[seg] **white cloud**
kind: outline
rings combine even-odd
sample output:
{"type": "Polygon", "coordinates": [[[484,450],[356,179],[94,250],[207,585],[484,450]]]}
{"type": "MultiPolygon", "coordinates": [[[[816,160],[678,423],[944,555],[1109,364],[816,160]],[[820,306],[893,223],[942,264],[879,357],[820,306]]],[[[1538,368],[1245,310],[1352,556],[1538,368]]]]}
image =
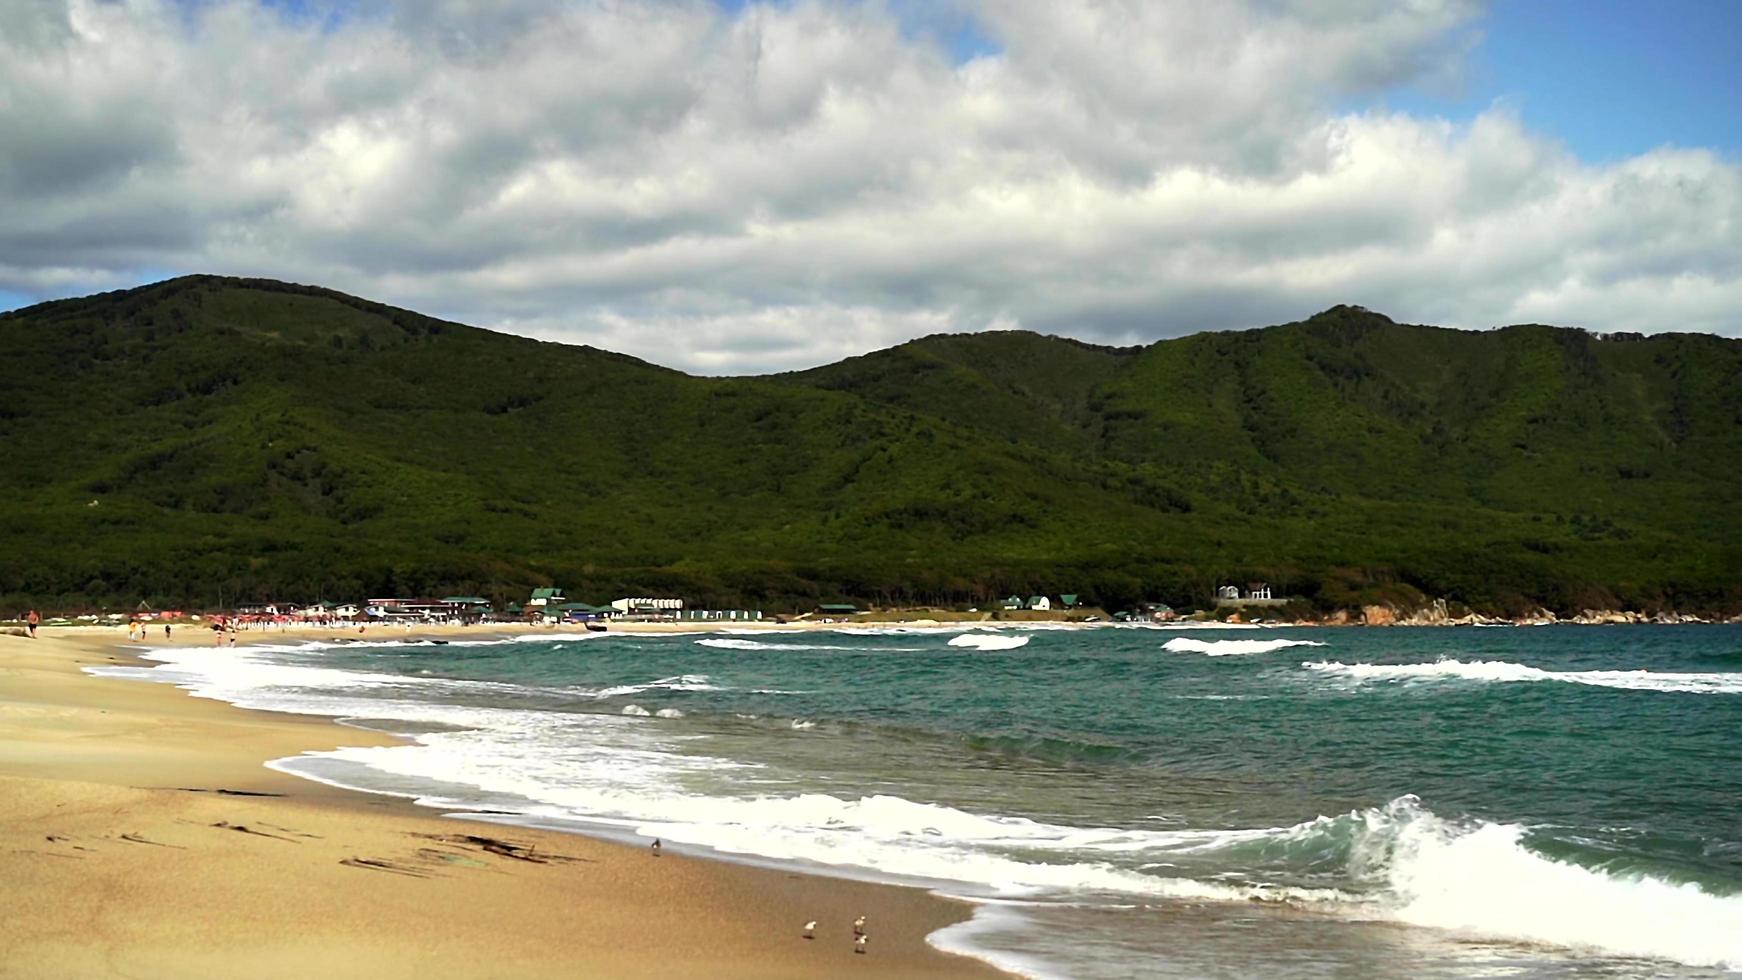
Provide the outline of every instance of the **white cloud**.
{"type": "Polygon", "coordinates": [[[626,351],[684,369],[721,373],[803,367],[933,332],[1014,325],[1119,342],[1292,319],[1337,302],[1356,302],[1406,320],[1472,327],[1528,320],[1610,329],[1742,332],[1742,168],[1706,151],[1664,149],[1609,165],[1584,164],[1499,105],[1469,123],[1336,108],[1401,84],[1443,84],[1461,71],[1481,10],[1454,0],[1250,0],[1217,4],[961,2],[998,51],[962,63],[882,3],[800,1],[725,13],[709,3],[654,0],[347,5],[345,18],[291,17],[245,2],[33,0],[0,9],[0,131],[24,138],[0,140],[0,288],[44,297],[112,287],[165,269],[265,275],[325,285],[469,322],[626,351]]]}

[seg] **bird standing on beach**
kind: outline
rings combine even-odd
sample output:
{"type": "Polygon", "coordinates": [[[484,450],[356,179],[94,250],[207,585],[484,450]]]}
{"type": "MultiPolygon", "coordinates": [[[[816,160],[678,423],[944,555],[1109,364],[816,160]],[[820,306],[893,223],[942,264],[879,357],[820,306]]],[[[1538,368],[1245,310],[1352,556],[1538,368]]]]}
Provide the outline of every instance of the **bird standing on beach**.
{"type": "Polygon", "coordinates": [[[854,952],[857,954],[865,954],[867,950],[868,935],[861,933],[855,938],[855,947],[854,952]]]}
{"type": "Polygon", "coordinates": [[[660,857],[662,850],[662,841],[657,838],[651,843],[651,852],[654,857],[660,857]]]}
{"type": "Polygon", "coordinates": [[[865,934],[865,928],[867,917],[862,914],[853,922],[853,928],[855,937],[863,937],[865,934]]]}
{"type": "Polygon", "coordinates": [[[810,940],[815,938],[814,934],[817,924],[816,920],[811,920],[804,925],[803,934],[804,939],[810,940]]]}

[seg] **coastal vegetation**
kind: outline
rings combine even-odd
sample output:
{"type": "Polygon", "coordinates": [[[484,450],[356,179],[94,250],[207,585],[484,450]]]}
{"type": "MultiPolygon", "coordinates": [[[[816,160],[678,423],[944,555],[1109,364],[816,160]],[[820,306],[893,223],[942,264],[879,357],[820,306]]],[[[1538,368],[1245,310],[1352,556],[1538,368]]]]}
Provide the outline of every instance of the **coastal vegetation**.
{"type": "Polygon", "coordinates": [[[776,609],[844,599],[873,604],[985,604],[1005,595],[1071,591],[1110,609],[1158,599],[1182,608],[1208,604],[1217,584],[1260,580],[1318,611],[1378,603],[1407,608],[1439,596],[1486,613],[1617,608],[1733,611],[1742,607],[1742,342],[1702,334],[1603,335],[1533,324],[1477,333],[1402,324],[1357,307],[1338,307],[1296,324],[1111,348],[1017,331],[930,337],[809,371],[759,378],[697,378],[611,352],[492,333],[309,286],[197,276],[0,314],[8,365],[0,415],[0,606],[209,605],[264,599],[460,593],[519,600],[531,585],[562,584],[572,595],[683,594],[693,605],[776,609]]]}

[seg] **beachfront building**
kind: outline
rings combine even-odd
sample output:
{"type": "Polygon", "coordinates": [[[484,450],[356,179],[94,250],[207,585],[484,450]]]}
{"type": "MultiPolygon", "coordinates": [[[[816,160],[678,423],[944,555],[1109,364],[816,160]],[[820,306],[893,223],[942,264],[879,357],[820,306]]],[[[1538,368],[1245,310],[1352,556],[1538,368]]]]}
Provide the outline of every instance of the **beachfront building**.
{"type": "Polygon", "coordinates": [[[627,597],[613,600],[609,605],[616,615],[625,616],[663,618],[678,618],[684,607],[684,602],[681,598],[661,597],[627,597]]]}
{"type": "Polygon", "coordinates": [[[487,598],[476,596],[450,596],[441,598],[441,601],[457,608],[490,611],[492,607],[490,602],[487,598]]]}
{"type": "Polygon", "coordinates": [[[585,622],[602,620],[610,618],[616,613],[611,606],[598,606],[582,602],[569,602],[555,607],[555,615],[562,620],[568,622],[585,622]]]}
{"type": "Polygon", "coordinates": [[[369,600],[363,612],[371,618],[399,621],[443,622],[474,622],[490,612],[489,601],[479,597],[451,597],[442,599],[379,598],[369,600]],[[456,598],[466,601],[455,602],[456,598]]]}
{"type": "Polygon", "coordinates": [[[1060,603],[1063,608],[1068,610],[1077,608],[1081,604],[1079,594],[1061,594],[1059,597],[1060,603]]]}
{"type": "Polygon", "coordinates": [[[814,614],[826,617],[849,616],[856,615],[859,611],[855,604],[839,603],[818,604],[814,614]]]}
{"type": "Polygon", "coordinates": [[[476,596],[444,596],[440,601],[449,607],[449,613],[452,618],[457,618],[465,622],[476,622],[492,615],[494,610],[491,603],[487,598],[476,596]]]}
{"type": "Polygon", "coordinates": [[[342,603],[333,607],[332,614],[335,618],[349,619],[353,619],[360,615],[362,611],[360,607],[354,603],[342,603]]]}
{"type": "Polygon", "coordinates": [[[1024,601],[1022,597],[1017,595],[1012,595],[1001,600],[1000,605],[1001,609],[1008,611],[1014,611],[1024,609],[1024,601]]]}
{"type": "Polygon", "coordinates": [[[754,621],[762,619],[762,614],[761,610],[729,609],[685,609],[678,618],[687,621],[754,621]]]}
{"type": "Polygon", "coordinates": [[[1216,606],[1220,608],[1241,608],[1251,606],[1275,607],[1285,605],[1287,600],[1275,596],[1270,585],[1262,582],[1249,583],[1244,592],[1232,586],[1221,586],[1216,591],[1216,606]]]}
{"type": "Polygon", "coordinates": [[[525,607],[527,611],[537,610],[542,612],[546,607],[555,607],[567,601],[562,588],[550,587],[548,588],[535,588],[532,592],[528,602],[525,607]]]}
{"type": "Polygon", "coordinates": [[[1040,595],[1030,596],[1026,604],[1026,609],[1037,611],[1049,611],[1051,608],[1051,602],[1048,596],[1040,595]]]}

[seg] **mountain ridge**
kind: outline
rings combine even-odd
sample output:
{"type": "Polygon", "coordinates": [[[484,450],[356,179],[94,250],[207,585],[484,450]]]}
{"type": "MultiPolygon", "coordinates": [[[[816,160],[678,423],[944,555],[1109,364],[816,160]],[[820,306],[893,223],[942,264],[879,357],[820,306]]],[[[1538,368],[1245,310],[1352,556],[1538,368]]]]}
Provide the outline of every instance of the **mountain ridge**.
{"type": "Polygon", "coordinates": [[[966,604],[1013,592],[1080,592],[1117,604],[1151,598],[1196,605],[1221,581],[1268,578],[1316,609],[1443,596],[1489,611],[1622,605],[1712,610],[1736,606],[1742,445],[1742,342],[1700,334],[1606,336],[1534,324],[1471,332],[1397,323],[1359,307],[1337,306],[1296,323],[1116,348],[1022,331],[934,335],[802,372],[703,378],[600,349],[542,342],[445,321],[321,288],[257,279],[193,276],[0,313],[0,335],[17,367],[0,415],[8,472],[0,528],[15,546],[0,561],[0,602],[198,601],[202,596],[330,591],[469,592],[505,596],[551,581],[579,590],[668,589],[707,604],[799,605],[815,599],[966,604]]]}

